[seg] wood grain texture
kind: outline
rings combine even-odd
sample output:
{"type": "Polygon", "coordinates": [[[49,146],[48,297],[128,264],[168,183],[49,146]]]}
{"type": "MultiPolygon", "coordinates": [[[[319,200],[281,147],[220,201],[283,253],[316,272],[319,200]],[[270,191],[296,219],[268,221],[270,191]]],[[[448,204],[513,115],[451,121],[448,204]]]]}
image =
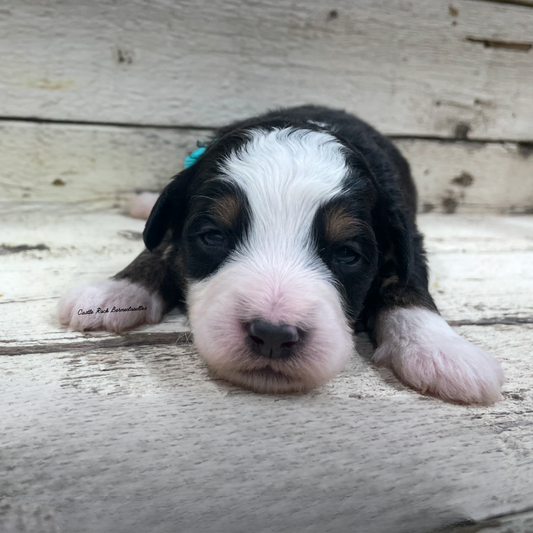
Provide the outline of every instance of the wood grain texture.
{"type": "Polygon", "coordinates": [[[445,142],[423,140],[398,139],[394,141],[410,163],[419,194],[419,211],[424,212],[436,211],[450,214],[457,213],[533,213],[533,151],[513,143],[499,143],[445,142]]]}
{"type": "Polygon", "coordinates": [[[3,410],[2,425],[10,438],[2,447],[3,462],[10,467],[2,471],[3,503],[0,517],[3,533],[35,532],[34,522],[41,519],[53,533],[164,532],[292,532],[423,533],[475,517],[485,517],[503,509],[518,511],[531,499],[531,465],[519,468],[516,458],[503,447],[496,431],[490,429],[474,410],[413,399],[350,399],[343,401],[320,397],[271,397],[210,393],[176,387],[156,395],[103,395],[17,380],[2,383],[0,397],[3,410]]]}
{"type": "Polygon", "coordinates": [[[56,201],[79,202],[104,201],[113,203],[136,189],[146,189],[161,190],[173,175],[183,168],[183,159],[195,148],[197,139],[205,138],[210,132],[199,130],[170,130],[158,128],[123,128],[74,125],[63,126],[18,122],[0,122],[0,193],[4,199],[31,201],[56,201]]]}
{"type": "MultiPolygon", "coordinates": [[[[108,206],[117,203],[123,205],[135,189],[161,190],[173,175],[183,168],[183,160],[196,146],[196,141],[208,138],[212,130],[184,130],[180,129],[59,125],[0,121],[0,195],[4,200],[66,202],[106,202],[108,206]]],[[[465,213],[472,212],[530,212],[533,208],[533,153],[515,143],[442,142],[432,140],[398,139],[394,141],[410,162],[420,195],[420,207],[422,211],[465,213]]]]}
{"type": "Polygon", "coordinates": [[[533,58],[532,41],[533,11],[527,7],[478,1],[410,0],[316,1],[243,2],[239,0],[173,1],[169,0],[118,2],[106,0],[81,4],[75,0],[46,2],[5,0],[0,13],[0,115],[89,122],[213,127],[280,105],[292,105],[313,102],[349,109],[389,134],[531,141],[533,137],[533,58]]]}
{"type": "Polygon", "coordinates": [[[462,216],[457,218],[444,215],[421,216],[418,219],[420,229],[425,234],[430,268],[430,289],[440,310],[447,319],[456,323],[513,323],[513,319],[532,321],[533,316],[533,277],[529,266],[533,260],[533,221],[531,217],[510,217],[462,216]]]}

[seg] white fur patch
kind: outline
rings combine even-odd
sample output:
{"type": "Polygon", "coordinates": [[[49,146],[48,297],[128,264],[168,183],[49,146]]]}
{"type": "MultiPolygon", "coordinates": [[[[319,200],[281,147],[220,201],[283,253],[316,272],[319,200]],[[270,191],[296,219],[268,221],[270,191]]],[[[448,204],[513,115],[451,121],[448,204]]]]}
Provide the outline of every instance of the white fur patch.
{"type": "Polygon", "coordinates": [[[285,392],[311,389],[331,379],[343,368],[353,351],[353,337],[330,273],[313,250],[312,223],[318,208],[341,192],[348,171],[342,145],[328,133],[289,129],[268,131],[256,130],[250,134],[250,141],[223,163],[222,170],[227,180],[237,184],[246,194],[251,216],[251,226],[247,236],[226,264],[215,275],[200,282],[190,283],[187,299],[191,326],[199,352],[218,375],[236,384],[261,392],[285,392]],[[247,343],[246,322],[254,319],[297,326],[306,332],[306,337],[293,356],[286,360],[272,360],[254,356],[247,343]]]}
{"type": "Polygon", "coordinates": [[[100,330],[119,332],[134,328],[144,324],[153,324],[159,322],[163,315],[163,302],[159,295],[150,292],[141,285],[124,280],[106,280],[101,282],[79,286],[71,290],[61,298],[58,304],[58,313],[61,324],[75,330],[83,331],[100,330]],[[137,308],[146,306],[146,310],[125,310],[131,308],[137,308]],[[113,311],[114,308],[122,311],[113,311]]]}
{"type": "Polygon", "coordinates": [[[238,151],[233,153],[222,165],[222,170],[227,180],[236,184],[245,192],[252,216],[252,227],[244,253],[259,253],[271,262],[288,263],[305,251],[309,249],[313,219],[319,207],[341,193],[348,170],[343,147],[331,134],[300,129],[287,128],[270,131],[256,130],[250,134],[250,141],[238,151]]]}
{"type": "Polygon", "coordinates": [[[490,405],[501,399],[500,389],[505,380],[499,363],[494,357],[457,335],[443,318],[429,310],[420,308],[402,309],[390,310],[379,315],[376,322],[376,329],[378,348],[372,358],[377,365],[390,367],[404,383],[423,393],[428,393],[446,400],[472,404],[490,405]]]}
{"type": "Polygon", "coordinates": [[[159,196],[158,193],[143,192],[133,198],[128,208],[128,212],[131,217],[140,219],[147,220],[159,196]]]}

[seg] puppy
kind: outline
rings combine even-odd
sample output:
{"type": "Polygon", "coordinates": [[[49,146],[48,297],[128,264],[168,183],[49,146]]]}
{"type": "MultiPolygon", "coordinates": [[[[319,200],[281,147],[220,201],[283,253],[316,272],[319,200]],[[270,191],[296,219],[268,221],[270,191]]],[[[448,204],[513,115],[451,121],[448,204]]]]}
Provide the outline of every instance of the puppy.
{"type": "Polygon", "coordinates": [[[416,193],[409,166],[396,147],[370,126],[348,113],[320,107],[307,106],[278,110],[221,128],[203,154],[193,164],[175,176],[163,191],[152,210],[143,233],[146,249],[125,269],[107,281],[74,289],[59,302],[61,324],[80,330],[103,329],[118,332],[147,323],[155,323],[182,300],[186,301],[196,349],[218,376],[243,387],[262,393],[284,393],[309,390],[327,382],[340,372],[354,352],[353,326],[358,321],[369,329],[377,345],[372,361],[392,369],[400,380],[416,390],[453,402],[491,404],[499,399],[503,376],[500,365],[492,356],[458,336],[441,317],[428,290],[428,274],[422,239],[416,228],[416,193]],[[118,309],[134,310],[80,315],[80,309],[118,309]]]}

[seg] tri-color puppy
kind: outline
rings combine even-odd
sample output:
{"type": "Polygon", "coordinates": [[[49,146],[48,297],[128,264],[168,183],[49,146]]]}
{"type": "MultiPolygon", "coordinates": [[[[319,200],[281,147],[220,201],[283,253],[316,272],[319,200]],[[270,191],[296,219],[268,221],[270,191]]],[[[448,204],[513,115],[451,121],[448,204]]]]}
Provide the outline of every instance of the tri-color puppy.
{"type": "Polygon", "coordinates": [[[418,391],[456,402],[491,404],[499,399],[503,376],[499,363],[490,355],[458,336],[440,316],[428,289],[428,275],[422,240],[415,223],[416,193],[407,162],[393,144],[367,124],[345,112],[310,106],[279,110],[223,127],[197,162],[175,176],[162,193],[151,212],[143,234],[147,250],[110,280],[74,289],[60,301],[60,322],[79,330],[105,329],[118,332],[146,323],[155,323],[182,300],[186,301],[196,348],[215,373],[226,380],[258,392],[279,393],[309,390],[330,380],[342,370],[354,351],[353,327],[357,320],[369,328],[377,345],[373,359],[376,364],[390,367],[402,381],[418,391]],[[85,315],[78,314],[79,308],[110,307],[125,308],[143,306],[146,311],[85,315]]]}

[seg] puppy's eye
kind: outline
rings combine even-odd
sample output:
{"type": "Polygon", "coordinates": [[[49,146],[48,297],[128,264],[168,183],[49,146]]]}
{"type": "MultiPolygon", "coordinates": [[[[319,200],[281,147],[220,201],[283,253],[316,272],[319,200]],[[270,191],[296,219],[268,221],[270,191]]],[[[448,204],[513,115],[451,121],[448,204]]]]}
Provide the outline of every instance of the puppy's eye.
{"type": "Polygon", "coordinates": [[[352,265],[358,262],[360,258],[360,254],[354,250],[346,246],[344,246],[339,248],[332,253],[332,261],[339,264],[344,265],[352,265]]]}
{"type": "Polygon", "coordinates": [[[215,230],[211,230],[204,233],[199,236],[200,239],[204,245],[209,246],[221,247],[226,245],[227,241],[226,238],[222,232],[215,230]]]}

